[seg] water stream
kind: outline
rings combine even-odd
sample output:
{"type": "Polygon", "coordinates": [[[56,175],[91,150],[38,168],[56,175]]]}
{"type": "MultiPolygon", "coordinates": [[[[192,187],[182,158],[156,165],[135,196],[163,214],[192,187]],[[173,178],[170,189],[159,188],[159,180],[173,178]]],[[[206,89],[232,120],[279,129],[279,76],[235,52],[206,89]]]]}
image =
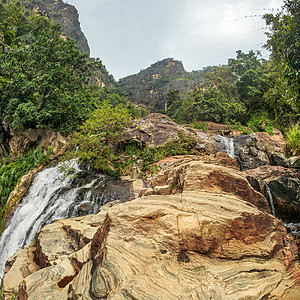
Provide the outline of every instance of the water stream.
{"type": "Polygon", "coordinates": [[[68,176],[62,172],[60,166],[45,169],[36,174],[30,187],[25,197],[15,210],[6,228],[2,234],[0,240],[0,279],[3,275],[5,263],[8,258],[19,250],[30,244],[34,238],[37,231],[53,220],[69,217],[75,217],[79,215],[96,213],[102,204],[101,195],[97,196],[91,192],[95,188],[104,180],[104,175],[98,175],[98,177],[83,185],[78,184],[74,188],[74,181],[76,181],[76,175],[81,171],[79,165],[75,159],[69,163],[68,169],[72,171],[72,175],[68,176]]]}
{"type": "Polygon", "coordinates": [[[228,154],[231,158],[235,159],[235,153],[234,140],[235,139],[226,137],[219,135],[218,134],[215,138],[214,143],[219,150],[220,152],[224,152],[228,154]]]}
{"type": "Polygon", "coordinates": [[[269,187],[267,183],[265,181],[264,183],[266,191],[266,197],[269,204],[271,210],[271,214],[275,217],[276,217],[275,210],[275,208],[273,199],[270,188],[269,187]]]}

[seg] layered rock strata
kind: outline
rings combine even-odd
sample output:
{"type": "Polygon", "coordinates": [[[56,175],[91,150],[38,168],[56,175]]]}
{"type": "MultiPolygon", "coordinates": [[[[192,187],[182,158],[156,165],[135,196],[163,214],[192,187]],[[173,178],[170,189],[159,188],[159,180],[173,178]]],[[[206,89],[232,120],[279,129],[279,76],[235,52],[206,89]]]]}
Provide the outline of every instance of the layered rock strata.
{"type": "Polygon", "coordinates": [[[231,160],[223,154],[205,159],[186,157],[169,158],[161,163],[161,172],[152,180],[151,187],[153,195],[144,196],[125,203],[115,202],[104,205],[96,215],[56,221],[46,226],[37,234],[36,243],[10,258],[6,266],[6,272],[3,282],[3,294],[7,300],[12,290],[19,290],[19,299],[274,299],[300,299],[300,275],[298,263],[295,259],[297,248],[294,241],[287,233],[282,223],[266,212],[262,205],[259,210],[254,204],[266,203],[266,199],[249,185],[244,174],[238,171],[233,159],[231,166],[225,167],[225,161],[231,160]],[[161,194],[154,189],[160,186],[169,186],[169,191],[161,194]],[[178,186],[173,185],[175,177],[178,186]]]}

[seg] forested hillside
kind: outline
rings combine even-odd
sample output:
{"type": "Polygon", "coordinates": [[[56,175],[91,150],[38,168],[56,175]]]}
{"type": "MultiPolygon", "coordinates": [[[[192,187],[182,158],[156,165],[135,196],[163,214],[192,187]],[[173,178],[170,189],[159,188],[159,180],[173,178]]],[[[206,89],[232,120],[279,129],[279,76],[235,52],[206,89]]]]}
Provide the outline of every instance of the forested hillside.
{"type": "Polygon", "coordinates": [[[28,128],[49,128],[62,131],[74,129],[88,117],[95,107],[95,103],[100,96],[94,97],[98,86],[102,87],[112,80],[99,59],[91,60],[87,53],[81,53],[77,48],[74,40],[62,38],[61,25],[52,24],[49,19],[23,7],[20,1],[2,1],[0,13],[1,72],[0,77],[1,96],[0,116],[2,129],[1,134],[2,139],[15,132],[24,130],[28,128]]]}

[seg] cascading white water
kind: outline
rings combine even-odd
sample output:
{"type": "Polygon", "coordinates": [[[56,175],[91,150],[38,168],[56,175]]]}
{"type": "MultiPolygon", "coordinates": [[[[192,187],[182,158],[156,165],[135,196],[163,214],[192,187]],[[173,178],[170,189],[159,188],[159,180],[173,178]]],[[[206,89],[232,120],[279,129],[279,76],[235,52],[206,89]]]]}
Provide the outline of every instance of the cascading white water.
{"type": "Polygon", "coordinates": [[[68,169],[74,170],[73,175],[69,176],[64,175],[60,166],[45,169],[36,175],[29,189],[27,194],[15,210],[6,228],[2,234],[0,240],[0,278],[2,277],[6,260],[12,255],[32,242],[37,231],[50,222],[55,219],[59,219],[73,216],[77,216],[80,204],[85,206],[87,213],[96,213],[100,205],[90,200],[92,194],[87,192],[95,183],[99,178],[94,180],[90,183],[80,187],[69,188],[74,178],[74,174],[78,173],[80,169],[76,160],[69,162],[68,169]],[[78,203],[76,201],[78,193],[84,193],[83,202],[78,203]]]}
{"type": "Polygon", "coordinates": [[[275,208],[273,199],[270,188],[269,187],[267,183],[265,182],[264,182],[267,195],[267,197],[266,197],[269,203],[269,204],[271,211],[272,215],[275,217],[276,217],[275,212],[275,208]]]}
{"type": "Polygon", "coordinates": [[[233,138],[229,138],[219,135],[217,135],[214,141],[215,146],[216,145],[220,152],[224,152],[228,154],[231,158],[235,159],[235,153],[234,140],[233,138]]]}

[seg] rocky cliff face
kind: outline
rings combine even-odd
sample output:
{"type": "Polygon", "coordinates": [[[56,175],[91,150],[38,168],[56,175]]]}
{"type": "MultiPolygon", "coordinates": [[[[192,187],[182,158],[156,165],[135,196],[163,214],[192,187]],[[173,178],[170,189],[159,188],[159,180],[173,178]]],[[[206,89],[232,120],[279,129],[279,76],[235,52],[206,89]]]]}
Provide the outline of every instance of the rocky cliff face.
{"type": "Polygon", "coordinates": [[[256,197],[260,203],[268,203],[261,194],[255,192],[234,163],[229,167],[224,166],[226,161],[232,160],[225,153],[204,158],[187,156],[160,162],[161,171],[151,182],[152,195],[145,196],[126,203],[114,202],[102,207],[99,213],[95,215],[56,221],[48,225],[37,234],[35,243],[10,258],[6,265],[6,274],[3,281],[3,293],[7,300],[12,290],[19,290],[19,299],[182,299],[300,299],[300,275],[298,263],[295,259],[297,247],[279,220],[255,206],[253,201],[256,197]],[[231,182],[222,186],[222,182],[231,182]],[[155,187],[169,186],[163,189],[155,187]]]}
{"type": "Polygon", "coordinates": [[[165,109],[166,98],[169,90],[179,90],[180,94],[185,94],[194,88],[201,78],[201,71],[193,73],[199,75],[192,78],[188,75],[191,73],[186,72],[181,62],[170,58],[168,58],[153,64],[148,68],[135,75],[128,76],[120,80],[119,84],[122,89],[127,92],[129,101],[139,104],[143,104],[153,112],[165,109]]]}
{"type": "MultiPolygon", "coordinates": [[[[90,51],[87,39],[81,29],[79,19],[79,15],[77,9],[73,6],[61,0],[31,0],[33,1],[24,0],[23,5],[28,9],[32,10],[41,15],[46,17],[55,24],[60,24],[62,27],[62,33],[61,37],[66,40],[71,39],[75,40],[78,48],[82,53],[86,53],[90,54],[90,51]]],[[[95,70],[93,75],[90,81],[90,85],[102,87],[106,86],[110,88],[115,87],[115,81],[112,75],[109,74],[104,65],[103,64],[99,69],[95,70]]],[[[92,57],[91,60],[95,60],[92,57]]]]}
{"type": "Polygon", "coordinates": [[[67,39],[74,39],[76,42],[79,50],[83,53],[89,53],[90,51],[87,40],[80,27],[79,16],[77,9],[73,6],[64,2],[61,0],[32,0],[30,1],[26,0],[22,2],[26,8],[35,11],[39,14],[44,16],[48,18],[55,24],[62,24],[62,38],[67,39]]]}

